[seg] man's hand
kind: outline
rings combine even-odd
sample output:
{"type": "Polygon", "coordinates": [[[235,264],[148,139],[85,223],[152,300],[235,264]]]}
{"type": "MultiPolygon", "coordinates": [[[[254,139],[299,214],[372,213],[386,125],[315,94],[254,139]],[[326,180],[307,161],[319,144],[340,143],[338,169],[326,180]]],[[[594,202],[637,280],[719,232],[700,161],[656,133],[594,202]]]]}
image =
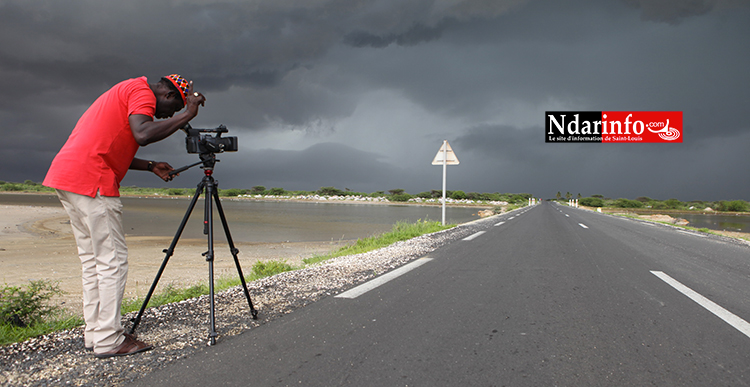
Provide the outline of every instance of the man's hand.
{"type": "Polygon", "coordinates": [[[200,93],[193,90],[193,83],[194,82],[190,81],[189,86],[186,102],[187,111],[190,111],[192,114],[197,115],[199,106],[204,106],[206,100],[205,96],[200,93]]]}
{"type": "Polygon", "coordinates": [[[174,177],[180,174],[169,175],[170,172],[174,171],[174,168],[166,162],[155,162],[152,168],[152,172],[154,173],[166,182],[171,181],[174,177]]]}

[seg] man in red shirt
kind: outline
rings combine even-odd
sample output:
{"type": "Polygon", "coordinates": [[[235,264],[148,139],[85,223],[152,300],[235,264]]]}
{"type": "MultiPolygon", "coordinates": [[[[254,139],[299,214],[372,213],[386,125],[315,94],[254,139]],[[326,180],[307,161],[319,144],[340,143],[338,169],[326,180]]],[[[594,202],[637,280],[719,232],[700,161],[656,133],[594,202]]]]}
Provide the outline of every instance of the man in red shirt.
{"type": "Polygon", "coordinates": [[[138,148],[166,138],[184,126],[198,114],[199,106],[204,106],[205,96],[192,90],[192,83],[176,73],[151,84],[143,77],[126,80],[116,85],[99,97],[80,118],[67,141],[52,162],[43,184],[56,189],[59,198],[70,218],[83,270],[83,299],[85,327],[84,340],[86,349],[93,349],[96,357],[122,356],[149,350],[151,346],[124,332],[120,310],[128,272],[127,251],[122,223],[122,206],[119,196],[120,183],[129,169],[151,171],[165,181],[171,181],[170,172],[174,170],[167,162],[157,162],[135,158],[138,148]],[[175,116],[184,107],[185,111],[175,116]],[[165,120],[154,121],[154,117],[165,120]]]}

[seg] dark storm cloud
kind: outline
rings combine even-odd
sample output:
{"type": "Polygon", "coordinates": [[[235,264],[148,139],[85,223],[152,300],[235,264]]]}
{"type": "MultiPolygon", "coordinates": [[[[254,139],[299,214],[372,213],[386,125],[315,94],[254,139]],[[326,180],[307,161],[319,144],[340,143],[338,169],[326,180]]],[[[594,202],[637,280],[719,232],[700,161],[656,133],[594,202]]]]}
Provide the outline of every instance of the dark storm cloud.
{"type": "Polygon", "coordinates": [[[705,14],[712,10],[718,2],[718,0],[624,0],[626,3],[642,9],[642,17],[646,20],[660,21],[675,24],[686,18],[705,14]]]}
{"type": "Polygon", "coordinates": [[[344,36],[343,43],[356,47],[370,47],[381,48],[386,47],[394,43],[403,46],[411,46],[437,39],[441,37],[443,28],[442,26],[428,27],[421,24],[416,24],[403,34],[389,34],[385,36],[378,36],[362,31],[354,31],[344,36]]]}
{"type": "MultiPolygon", "coordinates": [[[[266,100],[265,91],[272,90],[270,101],[275,107],[262,106],[266,114],[255,114],[243,120],[244,127],[256,129],[270,121],[298,125],[328,116],[340,117],[340,109],[306,111],[307,104],[332,105],[338,102],[334,96],[331,104],[319,101],[327,95],[306,95],[279,85],[290,73],[311,66],[333,46],[354,32],[373,33],[418,35],[446,17],[473,17],[479,14],[494,15],[514,2],[446,1],[445,5],[435,6],[433,1],[379,2],[342,0],[297,2],[281,1],[228,1],[212,2],[135,0],[115,3],[92,1],[52,2],[32,5],[25,1],[3,1],[0,6],[0,76],[15,93],[0,95],[0,110],[12,110],[21,116],[33,115],[30,106],[53,105],[73,109],[80,115],[81,109],[113,84],[125,78],[146,75],[152,78],[175,72],[188,75],[204,93],[243,87],[253,100],[266,100]],[[280,90],[288,94],[278,96],[280,90]]],[[[42,125],[55,127],[50,119],[42,125]]]]}
{"type": "MultiPolygon", "coordinates": [[[[0,0],[0,75],[6,90],[0,94],[1,180],[41,180],[55,152],[61,147],[79,116],[99,94],[123,79],[145,75],[151,80],[176,71],[192,79],[209,100],[193,123],[196,128],[226,124],[240,139],[241,152],[223,156],[224,188],[259,185],[308,190],[329,185],[361,191],[403,188],[412,193],[439,188],[440,169],[428,164],[443,139],[450,139],[462,163],[449,171],[449,190],[528,192],[548,197],[559,190],[626,196],[733,198],[749,199],[750,183],[732,178],[733,166],[747,164],[748,125],[743,113],[750,102],[750,56],[744,48],[750,32],[750,8],[745,0],[611,0],[607,1],[501,0],[323,0],[129,1],[125,2],[0,0]],[[643,145],[600,146],[544,144],[541,132],[544,110],[683,110],[685,143],[666,147],[643,145]]],[[[139,157],[167,160],[176,166],[192,162],[179,135],[141,149],[139,157]]],[[[150,175],[130,173],[126,184],[159,185],[150,175]]]]}

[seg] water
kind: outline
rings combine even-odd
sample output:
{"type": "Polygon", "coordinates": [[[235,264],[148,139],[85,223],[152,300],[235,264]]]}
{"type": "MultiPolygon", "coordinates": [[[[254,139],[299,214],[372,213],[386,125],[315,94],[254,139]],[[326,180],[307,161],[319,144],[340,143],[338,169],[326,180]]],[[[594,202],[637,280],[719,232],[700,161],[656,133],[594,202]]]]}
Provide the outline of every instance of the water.
{"type": "MultiPolygon", "coordinates": [[[[300,242],[354,240],[390,231],[393,225],[399,221],[415,222],[420,220],[441,221],[441,207],[424,206],[294,202],[287,201],[271,202],[241,200],[222,198],[221,203],[225,213],[232,237],[235,242],[300,242]]],[[[189,205],[191,199],[143,198],[123,197],[123,224],[127,235],[140,236],[174,236],[189,205]]],[[[34,195],[0,194],[0,204],[47,206],[62,207],[55,195],[34,195]]],[[[203,238],[204,200],[202,195],[192,213],[181,238],[203,238]]],[[[478,219],[476,208],[447,207],[446,212],[446,223],[462,223],[478,219]]],[[[214,220],[214,233],[216,240],[226,240],[218,214],[215,209],[214,220]]]]}
{"type": "Polygon", "coordinates": [[[707,228],[713,230],[738,231],[741,232],[750,232],[750,216],[744,215],[725,215],[691,214],[674,214],[675,217],[683,218],[689,221],[688,226],[698,228],[707,228]]]}

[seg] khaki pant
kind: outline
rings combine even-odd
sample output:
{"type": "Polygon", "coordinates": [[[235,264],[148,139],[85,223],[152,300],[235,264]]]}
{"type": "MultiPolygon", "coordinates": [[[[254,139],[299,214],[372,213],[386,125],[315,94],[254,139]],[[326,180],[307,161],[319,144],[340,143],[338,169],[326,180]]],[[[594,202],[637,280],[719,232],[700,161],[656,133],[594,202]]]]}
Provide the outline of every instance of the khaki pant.
{"type": "Polygon", "coordinates": [[[76,241],[79,255],[82,264],[83,308],[84,319],[86,324],[84,337],[86,347],[94,348],[95,353],[108,352],[120,345],[124,339],[120,310],[128,273],[127,249],[122,222],[122,204],[119,197],[106,197],[99,194],[94,198],[65,191],[57,190],[58,197],[69,216],[76,241]]]}

